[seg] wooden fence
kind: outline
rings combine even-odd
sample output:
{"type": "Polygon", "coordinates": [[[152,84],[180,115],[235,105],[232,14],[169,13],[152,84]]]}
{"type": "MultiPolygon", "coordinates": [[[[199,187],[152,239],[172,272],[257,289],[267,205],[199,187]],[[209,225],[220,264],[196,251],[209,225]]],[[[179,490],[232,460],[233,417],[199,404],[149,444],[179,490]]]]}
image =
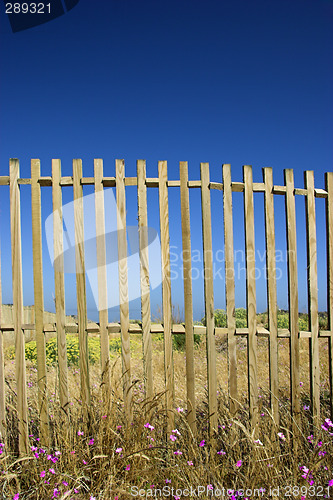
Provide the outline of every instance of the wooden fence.
{"type": "MultiPolygon", "coordinates": [[[[291,410],[296,424],[300,414],[299,338],[308,338],[310,342],[310,379],[312,416],[316,425],[320,421],[320,403],[319,338],[324,337],[328,340],[331,414],[333,414],[333,359],[332,352],[333,328],[333,173],[326,173],[326,189],[315,189],[313,171],[305,171],[305,188],[295,188],[293,170],[285,170],[284,186],[273,185],[272,168],[263,168],[263,182],[253,182],[252,168],[244,165],[242,182],[232,182],[230,165],[223,165],[220,182],[210,182],[209,163],[201,163],[201,180],[188,180],[188,162],[180,162],[180,180],[168,180],[166,161],[158,163],[158,178],[147,178],[145,160],[137,160],[137,177],[125,177],[124,160],[116,160],[116,177],[106,177],[103,173],[103,161],[97,158],[94,163],[94,177],[82,177],[82,160],[73,160],[73,177],[62,177],[60,160],[52,160],[52,177],[41,176],[39,160],[31,160],[31,178],[20,178],[19,161],[11,158],[9,176],[0,176],[0,185],[10,185],[10,214],[13,293],[13,322],[7,325],[0,317],[0,430],[2,437],[6,437],[6,420],[3,331],[15,331],[17,410],[19,426],[19,449],[22,454],[28,453],[28,417],[25,360],[25,331],[35,330],[37,349],[38,390],[41,442],[47,445],[50,439],[49,426],[45,334],[52,331],[57,333],[60,405],[65,413],[69,403],[66,346],[66,332],[78,332],[79,338],[81,397],[84,416],[89,417],[90,391],[87,337],[90,332],[99,332],[101,345],[101,375],[105,403],[109,399],[111,388],[109,345],[109,333],[120,333],[125,413],[130,423],[132,416],[130,333],[142,333],[145,396],[153,398],[152,333],[164,332],[166,410],[174,410],[174,393],[172,333],[184,333],[186,337],[186,368],[187,418],[192,430],[196,434],[196,417],[194,353],[193,332],[206,334],[209,419],[211,435],[217,427],[217,388],[215,335],[226,335],[228,346],[228,383],[230,410],[234,415],[238,409],[236,335],[247,336],[248,381],[250,420],[254,427],[258,418],[257,336],[268,336],[270,406],[275,422],[279,423],[278,377],[278,338],[290,338],[290,376],[291,410]],[[78,322],[67,324],[65,313],[64,273],[58,265],[54,272],[55,288],[56,322],[45,323],[43,296],[41,190],[42,186],[52,186],[53,210],[61,215],[54,218],[54,254],[61,257],[63,250],[62,187],[73,186],[74,201],[76,276],[78,322]],[[185,324],[172,324],[168,198],[169,188],[180,187],[184,288],[185,324]],[[108,323],[107,280],[103,267],[106,263],[105,220],[103,193],[104,187],[116,187],[118,219],[118,240],[120,307],[120,323],[108,323]],[[137,186],[140,258],[141,304],[141,324],[130,324],[129,317],[126,228],[126,186],[137,186]],[[83,207],[83,189],[84,185],[93,185],[97,194],[95,206],[99,308],[99,323],[87,323],[83,207]],[[160,224],[163,316],[163,325],[151,324],[147,223],[147,188],[158,188],[160,224]],[[227,328],[218,328],[214,326],[211,190],[223,190],[223,209],[227,328]],[[191,245],[189,192],[192,188],[201,189],[202,231],[204,258],[204,291],[206,326],[195,326],[193,320],[191,261],[191,245]],[[236,328],[232,191],[244,192],[244,202],[247,306],[247,328],[236,328]],[[23,308],[20,187],[23,183],[31,185],[34,294],[34,323],[24,323],[23,308]],[[278,328],[275,243],[274,195],[284,195],[286,206],[289,330],[278,328]],[[268,320],[268,330],[256,324],[255,235],[254,230],[254,194],[258,192],[264,193],[268,320]],[[306,197],[309,315],[309,331],[299,331],[295,198],[298,194],[306,197]],[[326,198],[328,323],[328,330],[319,330],[318,309],[316,225],[315,197],[326,198]]],[[[173,412],[169,411],[168,428],[173,427],[173,412]]]]}

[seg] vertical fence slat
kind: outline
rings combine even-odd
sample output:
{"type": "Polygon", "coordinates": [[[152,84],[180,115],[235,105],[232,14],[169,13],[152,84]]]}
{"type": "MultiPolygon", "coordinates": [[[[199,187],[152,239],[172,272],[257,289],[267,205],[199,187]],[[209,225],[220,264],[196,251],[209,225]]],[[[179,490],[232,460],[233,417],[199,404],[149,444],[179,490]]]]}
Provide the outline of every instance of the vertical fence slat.
{"type": "Polygon", "coordinates": [[[174,373],[172,343],[172,317],[171,294],[170,259],[169,213],[168,202],[167,173],[167,161],[158,161],[159,188],[159,199],[160,221],[161,245],[162,284],[163,319],[164,333],[165,378],[166,388],[166,406],[168,413],[168,431],[174,427],[174,416],[172,411],[174,404],[174,373]]]}
{"type": "Polygon", "coordinates": [[[116,160],[116,186],[117,208],[118,251],[119,286],[120,308],[121,335],[122,343],[122,359],[123,381],[124,397],[125,411],[129,425],[132,420],[132,400],[131,377],[130,348],[129,321],[128,283],[127,252],[126,219],[125,177],[125,167],[124,160],[116,160]]]}
{"type": "Polygon", "coordinates": [[[292,168],[284,170],[286,190],[286,217],[287,239],[288,271],[288,291],[289,313],[290,345],[290,369],[291,391],[291,411],[295,422],[297,423],[300,410],[300,396],[299,373],[299,340],[298,311],[298,291],[297,268],[296,224],[295,196],[294,193],[294,177],[292,168]]]}
{"type": "Polygon", "coordinates": [[[191,264],[191,245],[190,222],[190,211],[188,181],[188,162],[180,162],[180,188],[181,210],[182,238],[183,262],[184,290],[185,324],[186,346],[186,371],[187,393],[187,420],[194,436],[196,434],[196,413],[195,390],[194,348],[193,310],[191,264]]]}
{"type": "Polygon", "coordinates": [[[237,411],[239,406],[237,400],[237,351],[236,353],[237,343],[235,334],[236,330],[235,305],[235,287],[234,264],[233,220],[232,205],[232,199],[231,168],[229,164],[223,164],[223,196],[224,218],[225,263],[226,299],[228,338],[228,377],[229,397],[230,401],[229,405],[231,414],[234,415],[237,411]]]}
{"type": "Polygon", "coordinates": [[[150,292],[149,272],[148,237],[147,197],[146,178],[146,162],[143,160],[137,160],[138,204],[138,217],[139,237],[140,259],[140,274],[141,296],[141,314],[143,338],[143,361],[144,373],[145,395],[150,401],[153,396],[153,373],[152,354],[151,323],[150,292]]]}
{"type": "Polygon", "coordinates": [[[108,318],[107,283],[106,256],[105,221],[104,194],[102,181],[103,177],[103,159],[94,159],[95,206],[96,236],[97,271],[98,285],[98,304],[100,332],[101,358],[101,375],[103,399],[105,410],[108,410],[110,402],[111,390],[110,356],[109,349],[108,318]]]}
{"type": "Polygon", "coordinates": [[[49,446],[49,422],[48,409],[47,386],[46,356],[44,326],[44,308],[43,285],[42,246],[41,219],[41,196],[40,185],[38,181],[40,176],[40,161],[34,158],[31,162],[31,195],[32,217],[32,234],[33,256],[34,294],[35,328],[37,355],[37,372],[38,400],[40,420],[41,443],[45,446],[49,446]]]}
{"type": "Polygon", "coordinates": [[[81,395],[83,415],[87,423],[89,423],[90,392],[89,375],[88,340],[87,327],[86,287],[85,276],[84,238],[83,190],[81,183],[82,173],[82,161],[79,159],[73,159],[73,181],[74,205],[75,250],[76,274],[77,307],[78,317],[79,339],[80,372],[81,390],[81,395]]]}
{"type": "Polygon", "coordinates": [[[275,230],[274,207],[273,182],[273,173],[271,168],[263,168],[263,176],[265,187],[265,234],[266,256],[267,303],[268,307],[268,328],[270,333],[269,340],[269,378],[270,400],[270,406],[275,424],[279,425],[278,364],[277,312],[277,294],[276,273],[275,250],[275,230]]]}
{"type": "Polygon", "coordinates": [[[248,364],[248,383],[249,395],[250,417],[252,428],[254,428],[258,420],[258,398],[257,375],[257,349],[256,326],[256,285],[255,250],[254,217],[253,188],[252,170],[251,166],[244,166],[243,174],[244,176],[244,202],[245,224],[245,242],[246,264],[246,287],[247,309],[247,317],[249,334],[248,335],[248,350],[247,354],[248,364]]]}
{"type": "Polygon", "coordinates": [[[59,159],[52,159],[52,187],[53,209],[53,231],[54,253],[54,266],[55,298],[56,319],[57,335],[58,364],[59,380],[59,395],[61,408],[63,412],[67,413],[69,404],[68,385],[67,351],[66,346],[65,319],[65,297],[64,274],[63,237],[62,199],[62,194],[60,182],[61,176],[61,163],[59,159]]]}
{"type": "Polygon", "coordinates": [[[212,244],[211,211],[210,190],[209,186],[210,182],[209,167],[209,163],[201,163],[201,190],[202,212],[203,251],[204,255],[204,288],[205,306],[206,328],[207,356],[208,395],[209,413],[209,420],[210,434],[213,435],[214,431],[217,431],[217,392],[216,369],[216,357],[214,313],[213,273],[212,244]]]}
{"type": "Polygon", "coordinates": [[[13,291],[13,307],[15,339],[15,365],[17,389],[18,430],[19,432],[19,454],[28,454],[29,449],[28,440],[28,422],[27,405],[26,382],[25,345],[24,333],[22,329],[23,317],[23,300],[22,277],[21,237],[20,189],[18,184],[19,172],[19,161],[16,159],[10,159],[10,201],[11,235],[12,269],[13,291]]]}
{"type": "MultiPolygon", "coordinates": [[[[4,362],[3,337],[3,331],[4,330],[0,329],[0,438],[5,445],[6,443],[7,432],[6,425],[6,407],[5,403],[6,397],[5,383],[4,362]]],[[[2,291],[1,268],[1,248],[0,251],[0,326],[3,322],[2,307],[2,291]]]]}
{"type": "Polygon", "coordinates": [[[317,253],[316,222],[314,176],[313,171],[306,171],[304,175],[305,179],[305,188],[307,189],[306,202],[307,255],[308,273],[308,285],[309,325],[311,333],[311,338],[309,343],[310,351],[310,388],[311,404],[313,423],[315,427],[319,427],[320,411],[320,376],[319,353],[319,341],[318,337],[319,331],[318,306],[317,253]]]}
{"type": "MultiPolygon", "coordinates": [[[[326,189],[328,193],[326,204],[326,219],[327,241],[327,276],[328,316],[328,328],[332,333],[333,329],[333,172],[328,172],[325,176],[326,189]]],[[[330,406],[331,420],[333,420],[333,337],[328,338],[329,358],[329,372],[330,394],[330,406]]]]}

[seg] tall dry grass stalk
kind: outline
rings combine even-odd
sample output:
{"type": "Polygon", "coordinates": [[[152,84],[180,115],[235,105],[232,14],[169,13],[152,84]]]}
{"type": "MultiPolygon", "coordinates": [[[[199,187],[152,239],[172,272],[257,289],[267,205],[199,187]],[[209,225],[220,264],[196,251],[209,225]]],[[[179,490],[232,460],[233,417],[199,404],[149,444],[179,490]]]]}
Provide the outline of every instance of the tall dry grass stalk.
{"type": "MultiPolygon", "coordinates": [[[[28,362],[28,386],[29,422],[31,453],[29,457],[17,458],[17,426],[14,366],[10,360],[6,361],[8,442],[1,447],[0,464],[0,494],[7,499],[123,499],[138,497],[160,496],[174,498],[185,496],[187,489],[203,497],[241,498],[240,492],[244,490],[243,498],[271,498],[272,488],[283,499],[288,492],[287,486],[293,487],[291,498],[330,498],[329,483],[332,479],[333,427],[328,419],[329,404],[327,380],[323,378],[322,397],[322,428],[312,429],[309,406],[306,358],[306,344],[301,348],[302,407],[302,413],[296,454],[292,446],[291,420],[289,409],[287,370],[281,370],[280,385],[280,428],[276,427],[269,410],[268,370],[262,369],[260,377],[260,422],[256,440],[249,430],[246,394],[246,350],[244,341],[239,340],[238,358],[241,408],[236,418],[232,418],[228,411],[227,390],[227,359],[224,339],[216,339],[218,367],[218,429],[214,448],[209,444],[208,429],[207,389],[204,340],[196,350],[197,422],[198,436],[195,440],[188,426],[184,406],[186,400],[184,352],[174,352],[176,397],[175,428],[170,435],[166,435],[166,417],[164,409],[164,377],[162,340],[154,340],[154,384],[155,396],[151,401],[144,400],[142,364],[140,344],[133,343],[133,425],[128,425],[124,416],[120,358],[115,355],[112,359],[112,390],[110,411],[104,414],[99,370],[96,366],[91,369],[92,396],[90,429],[85,428],[81,411],[78,368],[72,366],[69,371],[70,410],[68,420],[61,413],[58,398],[57,368],[50,366],[48,374],[49,400],[52,443],[50,449],[44,449],[38,440],[37,379],[35,366],[28,362]],[[147,422],[147,412],[151,415],[147,422]]],[[[267,354],[267,343],[259,338],[259,352],[264,367],[267,354]]],[[[288,350],[281,341],[280,365],[288,363],[288,350]]],[[[326,374],[327,354],[323,347],[322,358],[322,373],[326,374]]]]}

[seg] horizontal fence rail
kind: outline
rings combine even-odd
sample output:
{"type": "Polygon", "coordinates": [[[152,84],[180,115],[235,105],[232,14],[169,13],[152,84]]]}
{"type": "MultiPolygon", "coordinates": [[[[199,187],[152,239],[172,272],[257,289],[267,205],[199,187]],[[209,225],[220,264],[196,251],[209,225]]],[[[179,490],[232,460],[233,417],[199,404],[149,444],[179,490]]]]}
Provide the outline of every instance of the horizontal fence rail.
{"type": "MultiPolygon", "coordinates": [[[[34,330],[37,349],[38,398],[41,442],[47,446],[50,441],[46,355],[46,334],[54,333],[57,337],[59,387],[59,398],[64,417],[69,418],[69,392],[66,345],[66,333],[79,334],[80,382],[83,418],[89,426],[91,400],[88,348],[88,334],[100,334],[101,354],[101,380],[105,412],[110,411],[112,378],[109,348],[109,334],[120,334],[124,409],[128,425],[133,421],[132,365],[129,335],[137,334],[142,336],[144,394],[148,401],[154,398],[154,375],[152,355],[152,334],[163,334],[164,342],[165,404],[168,431],[174,427],[175,390],[172,335],[185,334],[187,418],[192,434],[196,435],[196,387],[194,334],[205,335],[207,350],[207,385],[209,428],[212,437],[218,429],[218,413],[216,362],[216,337],[225,337],[227,346],[229,410],[232,416],[237,415],[239,404],[237,377],[237,337],[244,336],[247,340],[249,423],[254,430],[258,424],[258,379],[257,338],[268,338],[270,408],[275,424],[279,424],[279,382],[278,339],[289,339],[290,357],[290,397],[291,411],[296,428],[300,412],[300,392],[299,339],[308,338],[310,355],[309,374],[311,410],[314,425],[318,426],[320,417],[320,370],[319,349],[320,339],[326,339],[329,357],[330,409],[333,416],[333,173],[326,173],[324,190],[315,188],[313,171],[306,171],[304,177],[304,188],[295,188],[293,170],[285,170],[285,185],[274,185],[272,168],[263,168],[263,182],[254,182],[251,166],[244,166],[242,182],[232,182],[230,165],[223,165],[220,172],[221,182],[211,182],[209,164],[201,163],[201,180],[189,180],[187,162],[179,162],[179,180],[168,180],[167,162],[158,162],[158,177],[146,177],[146,161],[137,160],[137,177],[125,177],[125,160],[116,160],[115,177],[104,176],[102,159],[94,160],[94,177],[83,177],[82,160],[73,160],[73,176],[62,176],[60,160],[52,160],[52,176],[40,176],[40,160],[31,160],[31,178],[20,178],[18,159],[10,159],[10,175],[0,177],[0,186],[9,186],[13,300],[13,311],[10,320],[0,309],[0,432],[2,439],[6,439],[5,368],[3,341],[5,332],[13,332],[15,337],[15,354],[19,451],[23,455],[28,453],[28,412],[26,388],[25,345],[25,332],[34,330]],[[183,252],[183,282],[185,323],[174,325],[172,317],[170,261],[169,192],[171,188],[179,188],[180,220],[171,222],[180,226],[183,252]],[[192,262],[191,258],[190,189],[200,189],[201,199],[205,318],[205,326],[193,324],[192,262]],[[136,186],[140,265],[141,323],[131,323],[129,313],[128,254],[126,230],[128,223],[126,208],[127,186],[136,186]],[[150,284],[151,272],[148,251],[148,188],[158,188],[158,205],[154,208],[159,215],[160,229],[163,318],[160,324],[154,324],[151,317],[150,284]],[[105,223],[108,213],[104,201],[104,188],[114,187],[116,194],[120,323],[109,322],[108,311],[107,261],[105,223]],[[62,188],[73,188],[74,209],[77,321],[69,321],[65,315],[64,246],[62,188]],[[55,303],[55,320],[49,319],[44,308],[42,246],[41,187],[52,186],[53,228],[55,303]],[[84,186],[94,186],[95,214],[89,214],[96,223],[96,243],[99,322],[88,321],[87,312],[84,198],[84,186]],[[244,240],[246,260],[246,294],[247,328],[237,328],[235,314],[234,213],[233,192],[243,193],[244,211],[244,240]],[[284,196],[285,201],[289,328],[278,328],[277,309],[276,246],[274,196],[284,196]],[[34,306],[28,319],[23,309],[20,185],[31,185],[34,298],[34,306]],[[264,204],[268,329],[256,324],[255,225],[254,198],[256,193],[264,193],[264,204]],[[306,223],[308,303],[309,323],[308,331],[299,331],[297,248],[295,196],[304,196],[306,223]],[[318,309],[317,233],[316,198],[325,198],[326,210],[328,330],[320,329],[318,309]],[[217,223],[224,234],[226,327],[217,327],[214,322],[214,288],[212,252],[214,228],[217,223]],[[221,214],[211,213],[211,190],[221,191],[221,214]]],[[[0,276],[0,300],[3,292],[0,276]]]]}

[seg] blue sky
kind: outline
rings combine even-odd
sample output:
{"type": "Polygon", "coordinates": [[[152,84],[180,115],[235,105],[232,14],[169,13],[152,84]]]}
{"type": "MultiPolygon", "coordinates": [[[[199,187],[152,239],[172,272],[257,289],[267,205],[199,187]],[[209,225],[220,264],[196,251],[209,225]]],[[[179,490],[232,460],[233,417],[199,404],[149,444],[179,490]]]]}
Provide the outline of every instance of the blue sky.
{"type": "MultiPolygon", "coordinates": [[[[179,179],[179,161],[188,160],[190,179],[200,179],[200,162],[210,162],[212,181],[222,181],[222,163],[232,163],[232,181],[242,181],[242,164],[252,164],[256,183],[262,180],[261,167],[273,166],[274,184],[283,184],[283,168],[294,168],[296,187],[304,187],[303,170],[315,170],[315,187],[324,187],[324,172],[332,170],[333,150],[333,4],[331,0],[213,0],[142,1],[126,0],[95,2],[80,0],[77,6],[64,15],[48,23],[17,33],[12,32],[2,4],[1,16],[0,95],[1,175],[8,175],[9,157],[19,157],[22,177],[30,177],[30,158],[41,158],[42,175],[51,175],[51,158],[61,158],[63,175],[72,175],[72,158],[82,158],[84,176],[93,175],[93,158],[103,158],[106,175],[114,175],[115,158],[125,158],[126,176],[136,176],[136,159],[146,158],[148,176],[157,177],[157,160],[167,160],[170,179],[179,179]]],[[[22,216],[24,304],[33,304],[33,291],[30,187],[22,186],[22,216]]],[[[12,302],[9,234],[8,187],[1,187],[0,209],[3,303],[12,302]]],[[[300,311],[307,308],[304,198],[296,197],[298,233],[300,311]]],[[[317,200],[318,233],[319,307],[326,311],[324,200],[317,200]]],[[[170,236],[176,257],[181,247],[179,192],[177,187],[170,190],[170,236]]],[[[214,252],[223,247],[223,213],[221,192],[212,192],[212,200],[214,252]]],[[[200,202],[200,190],[191,190],[192,249],[202,252],[200,202]]],[[[234,193],[235,249],[244,249],[242,193],[234,193]]],[[[45,309],[52,309],[53,272],[43,234],[45,309]]],[[[255,198],[256,226],[256,248],[264,252],[263,195],[257,194],[255,198]]],[[[276,197],[277,248],[285,253],[284,197],[276,197]]],[[[148,189],[149,225],[159,230],[157,189],[148,189]]],[[[214,284],[215,307],[225,307],[224,265],[220,262],[222,278],[217,274],[214,284]]],[[[193,283],[195,320],[204,314],[202,279],[193,283]]],[[[75,275],[66,277],[66,313],[75,312],[75,275]]],[[[280,307],[287,308],[286,262],[279,264],[283,276],[278,281],[278,298],[280,307]]],[[[128,224],[135,225],[137,200],[135,187],[127,190],[128,224]]],[[[245,306],[245,274],[239,261],[240,277],[236,284],[236,306],[245,306]]],[[[258,311],[266,310],[265,283],[263,273],[257,284],[258,311]]],[[[172,282],[172,301],[183,309],[182,281],[178,279],[172,282]]],[[[43,221],[51,212],[51,188],[43,188],[43,221]]],[[[97,319],[91,292],[88,285],[88,316],[97,319]]],[[[151,293],[153,313],[161,302],[160,288],[151,293]]],[[[138,301],[131,305],[131,317],[139,317],[140,305],[138,301]]],[[[94,224],[94,214],[86,214],[86,223],[94,224]]],[[[67,187],[64,201],[71,201],[71,189],[67,187]]],[[[110,320],[117,318],[116,310],[110,312],[110,320]]]]}

